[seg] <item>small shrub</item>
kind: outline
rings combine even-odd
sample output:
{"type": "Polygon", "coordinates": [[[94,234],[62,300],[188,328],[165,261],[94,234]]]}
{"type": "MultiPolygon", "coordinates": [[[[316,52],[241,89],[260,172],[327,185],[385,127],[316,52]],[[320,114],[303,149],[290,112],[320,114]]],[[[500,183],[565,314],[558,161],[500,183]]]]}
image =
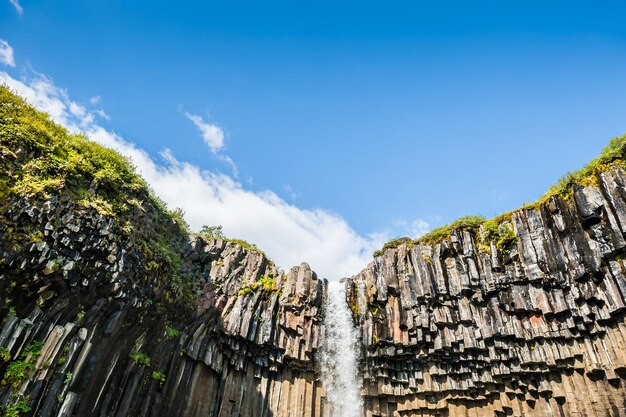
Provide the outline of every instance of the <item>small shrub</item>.
{"type": "Polygon", "coordinates": [[[250,294],[260,288],[264,293],[272,294],[270,293],[281,293],[280,289],[277,286],[276,279],[268,275],[264,275],[255,282],[249,285],[242,288],[238,291],[238,296],[245,296],[250,294]]]}
{"type": "Polygon", "coordinates": [[[9,362],[11,359],[11,354],[9,350],[5,347],[0,347],[0,361],[3,362],[9,362]]]}
{"type": "Polygon", "coordinates": [[[518,238],[514,231],[514,227],[509,220],[500,221],[500,218],[487,221],[483,225],[482,233],[480,237],[479,248],[486,252],[490,251],[489,243],[493,241],[495,244],[496,248],[499,252],[506,253],[510,252],[512,245],[516,242],[518,238]]]}
{"type": "Polygon", "coordinates": [[[78,308],[77,318],[77,322],[80,323],[82,322],[84,318],[86,313],[85,314],[84,307],[81,305],[79,305],[78,308]]]}
{"type": "Polygon", "coordinates": [[[132,350],[129,356],[135,362],[143,366],[150,366],[151,360],[149,356],[144,354],[144,353],[134,350],[132,350]]]}
{"type": "Polygon", "coordinates": [[[3,385],[8,385],[15,389],[17,389],[21,384],[29,375],[30,371],[34,370],[34,364],[29,361],[18,360],[10,363],[7,368],[4,376],[0,384],[3,385]]]}
{"type": "Polygon", "coordinates": [[[169,339],[170,339],[178,337],[180,333],[177,329],[169,325],[165,327],[166,338],[169,339]]]}
{"type": "Polygon", "coordinates": [[[166,380],[166,377],[163,372],[156,370],[152,372],[152,379],[158,382],[159,382],[160,387],[161,385],[162,387],[166,380]]]}
{"type": "Polygon", "coordinates": [[[222,225],[218,226],[210,226],[204,225],[198,233],[198,235],[207,239],[224,239],[225,237],[223,233],[222,225]]]}
{"type": "Polygon", "coordinates": [[[266,254],[255,245],[244,240],[238,239],[234,239],[226,238],[225,240],[232,243],[236,244],[240,246],[244,249],[256,252],[262,255],[267,258],[266,254]]]}
{"type": "Polygon", "coordinates": [[[247,286],[240,289],[237,294],[239,296],[246,296],[252,293],[254,290],[252,286],[247,286]]]}
{"type": "Polygon", "coordinates": [[[25,398],[14,403],[2,407],[3,415],[5,417],[19,417],[31,411],[31,407],[28,406],[29,397],[25,397],[25,398]]]}

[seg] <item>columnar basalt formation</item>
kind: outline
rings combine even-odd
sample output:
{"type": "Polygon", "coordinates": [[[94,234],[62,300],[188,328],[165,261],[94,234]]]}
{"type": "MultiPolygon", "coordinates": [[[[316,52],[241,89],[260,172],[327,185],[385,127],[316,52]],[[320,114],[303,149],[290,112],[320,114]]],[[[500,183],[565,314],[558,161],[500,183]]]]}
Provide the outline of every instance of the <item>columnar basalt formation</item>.
{"type": "Polygon", "coordinates": [[[500,227],[513,227],[516,238],[506,247],[498,249],[495,242],[482,240],[480,231],[453,231],[450,237],[439,243],[429,245],[409,242],[387,250],[348,282],[350,303],[362,332],[366,416],[483,416],[504,415],[527,416],[626,416],[624,379],[626,375],[626,280],[625,275],[626,175],[620,164],[597,176],[597,184],[575,187],[570,198],[555,196],[534,208],[515,211],[500,227]]]}
{"type": "Polygon", "coordinates": [[[223,240],[192,239],[181,244],[185,266],[197,279],[196,311],[185,311],[184,307],[155,302],[144,288],[145,280],[134,271],[151,269],[140,257],[129,255],[132,249],[117,232],[111,219],[90,210],[48,201],[39,208],[21,201],[4,213],[22,226],[43,231],[40,240],[20,248],[18,252],[6,252],[0,271],[5,298],[0,335],[0,344],[3,348],[1,398],[2,404],[25,404],[36,416],[294,416],[320,416],[323,391],[314,377],[313,354],[319,342],[318,318],[326,286],[305,263],[283,275],[261,254],[223,240]],[[270,288],[264,288],[256,283],[264,278],[270,288]]]}
{"type": "MultiPolygon", "coordinates": [[[[324,339],[328,284],[303,263],[284,274],[255,245],[207,234],[203,237],[189,234],[179,212],[169,212],[123,157],[80,136],[69,134],[5,88],[0,86],[0,413],[5,416],[226,417],[332,417],[321,378],[320,359],[337,353],[338,335],[321,357],[318,352],[324,339]]],[[[365,417],[454,416],[626,416],[626,207],[625,138],[612,142],[609,151],[572,183],[541,203],[486,222],[474,220],[448,233],[449,227],[415,242],[406,238],[387,245],[362,272],[346,280],[346,301],[361,337],[360,369],[363,391],[365,417]]],[[[333,393],[335,406],[343,399],[361,404],[338,390],[333,393]]],[[[350,330],[348,313],[340,328],[350,330]]],[[[335,387],[352,385],[343,380],[335,387]]],[[[342,304],[333,298],[334,309],[342,304]]]]}
{"type": "Polygon", "coordinates": [[[7,416],[110,416],[321,417],[324,391],[315,375],[314,356],[320,342],[320,317],[327,286],[305,263],[284,274],[254,246],[245,242],[189,235],[175,213],[169,213],[122,157],[81,137],[71,135],[0,86],[0,413],[7,416]]]}

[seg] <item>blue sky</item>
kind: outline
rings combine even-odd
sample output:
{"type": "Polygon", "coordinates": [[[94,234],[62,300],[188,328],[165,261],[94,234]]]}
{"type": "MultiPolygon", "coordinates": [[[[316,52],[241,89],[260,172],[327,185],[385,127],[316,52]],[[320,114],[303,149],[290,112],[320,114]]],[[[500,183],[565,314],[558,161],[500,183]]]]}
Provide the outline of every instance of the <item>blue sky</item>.
{"type": "Polygon", "coordinates": [[[0,67],[6,76],[27,86],[44,77],[66,103],[78,103],[97,116],[102,109],[97,125],[147,153],[158,166],[188,165],[232,183],[232,187],[281,207],[282,216],[306,216],[305,229],[316,237],[300,248],[297,242],[311,237],[237,224],[241,203],[223,204],[212,213],[203,212],[193,192],[184,196],[162,193],[172,206],[183,205],[192,225],[223,223],[227,233],[254,241],[285,264],[296,259],[282,253],[289,247],[326,274],[355,272],[369,259],[370,249],[391,236],[420,233],[466,214],[495,215],[536,199],[565,172],[579,168],[599,152],[611,137],[626,133],[626,2],[559,1],[481,2],[261,2],[27,1],[0,1],[0,37],[12,48],[15,65],[0,67]],[[339,240],[363,239],[351,252],[334,256],[316,254],[314,246],[333,247],[321,231],[327,226],[348,230],[339,240]],[[204,142],[194,121],[213,128],[204,142]],[[318,219],[328,214],[337,224],[318,219]],[[337,265],[350,257],[350,268],[337,265]]]}

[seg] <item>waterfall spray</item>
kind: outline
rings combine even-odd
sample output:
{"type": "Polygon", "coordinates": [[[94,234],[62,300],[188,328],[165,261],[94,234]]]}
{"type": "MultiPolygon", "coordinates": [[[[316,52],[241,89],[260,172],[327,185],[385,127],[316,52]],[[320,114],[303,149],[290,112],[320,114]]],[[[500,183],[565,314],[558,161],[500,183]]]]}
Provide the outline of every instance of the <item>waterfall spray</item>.
{"type": "Polygon", "coordinates": [[[319,359],[322,381],[327,393],[327,401],[331,409],[330,417],[360,417],[362,412],[361,383],[358,376],[358,359],[360,348],[358,333],[353,324],[351,313],[346,302],[346,294],[344,284],[337,282],[329,282],[328,295],[325,307],[325,336],[321,346],[319,359]]]}

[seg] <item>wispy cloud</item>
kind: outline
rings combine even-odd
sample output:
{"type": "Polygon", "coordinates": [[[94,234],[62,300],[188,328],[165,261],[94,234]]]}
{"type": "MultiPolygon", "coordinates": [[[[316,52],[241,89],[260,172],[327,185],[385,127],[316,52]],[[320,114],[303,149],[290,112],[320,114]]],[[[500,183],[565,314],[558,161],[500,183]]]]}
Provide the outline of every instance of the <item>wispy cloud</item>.
{"type": "Polygon", "coordinates": [[[394,231],[396,236],[405,236],[410,237],[414,239],[424,235],[432,229],[431,224],[427,221],[423,219],[416,219],[412,221],[400,220],[394,222],[395,229],[394,231]]]}
{"type": "Polygon", "coordinates": [[[293,200],[297,199],[298,195],[293,188],[289,184],[285,184],[283,187],[284,192],[293,200]]]}
{"type": "Polygon", "coordinates": [[[17,12],[20,16],[23,14],[23,9],[19,2],[19,0],[9,0],[9,2],[13,5],[17,12]]]}
{"type": "MultiPolygon", "coordinates": [[[[323,209],[303,209],[287,202],[270,190],[258,192],[247,190],[241,182],[231,176],[204,170],[190,163],[178,160],[171,151],[162,151],[163,163],[158,162],[144,150],[99,124],[94,112],[71,100],[66,91],[56,86],[47,76],[35,75],[21,80],[15,79],[4,72],[0,72],[0,83],[5,83],[24,97],[32,104],[72,131],[82,131],[95,141],[114,149],[131,158],[140,173],[153,188],[156,194],[172,207],[180,207],[186,212],[185,217],[193,229],[198,230],[204,225],[222,225],[227,235],[245,239],[257,244],[282,267],[287,268],[306,260],[323,277],[334,279],[355,274],[370,261],[372,251],[380,247],[389,237],[389,233],[380,233],[364,236],[358,233],[339,215],[323,209]]],[[[223,143],[223,133],[219,144],[223,143]]]]}
{"type": "Polygon", "coordinates": [[[209,147],[214,154],[224,147],[224,134],[221,128],[213,124],[205,122],[201,116],[195,115],[185,112],[184,116],[194,124],[201,134],[203,140],[209,147]]]}
{"type": "Polygon", "coordinates": [[[15,62],[13,54],[13,49],[6,40],[0,39],[0,62],[4,65],[13,67],[15,66],[15,62]]]}

